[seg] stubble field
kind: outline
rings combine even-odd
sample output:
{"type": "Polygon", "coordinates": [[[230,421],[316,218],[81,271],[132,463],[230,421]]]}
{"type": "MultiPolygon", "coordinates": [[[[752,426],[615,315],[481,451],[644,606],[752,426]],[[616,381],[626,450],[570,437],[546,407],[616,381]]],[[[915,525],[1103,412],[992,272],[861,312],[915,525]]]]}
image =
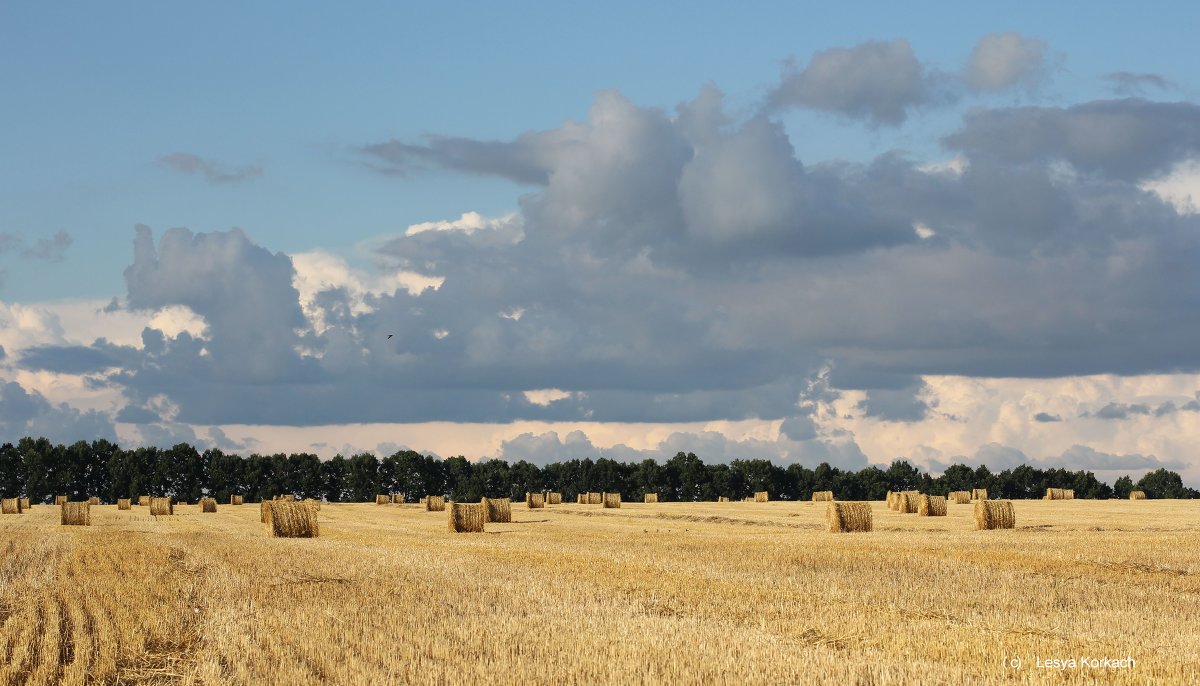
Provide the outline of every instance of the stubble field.
{"type": "Polygon", "coordinates": [[[37,506],[23,515],[0,515],[0,684],[208,684],[703,683],[979,684],[994,683],[1200,683],[1200,504],[1186,501],[1073,501],[1016,501],[1017,530],[974,531],[971,505],[950,505],[946,518],[898,514],[875,502],[872,533],[830,534],[824,528],[825,503],[625,503],[620,510],[572,504],[530,510],[514,502],[512,523],[489,523],[484,534],[447,534],[445,512],[425,512],[416,505],[324,504],[318,539],[272,539],[266,532],[257,505],[229,506],[202,515],[198,506],[178,506],[174,516],[150,517],[147,508],[92,507],[92,527],[60,527],[58,507],[37,506]],[[1133,657],[1135,667],[1038,667],[1038,660],[1133,657]]]}

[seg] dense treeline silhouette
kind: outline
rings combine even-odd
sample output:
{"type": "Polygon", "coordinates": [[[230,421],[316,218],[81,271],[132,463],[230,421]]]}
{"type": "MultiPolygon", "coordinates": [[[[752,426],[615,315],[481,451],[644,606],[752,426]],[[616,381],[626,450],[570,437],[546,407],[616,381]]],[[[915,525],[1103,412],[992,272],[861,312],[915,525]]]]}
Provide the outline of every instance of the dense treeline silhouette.
{"type": "Polygon", "coordinates": [[[410,502],[428,494],[443,494],[456,500],[473,501],[483,496],[523,498],[526,491],[558,490],[569,500],[586,491],[620,492],[625,499],[640,499],[644,492],[657,492],[663,501],[715,500],[719,495],[739,499],[762,489],[774,499],[808,500],[813,491],[832,490],[840,500],[882,500],[888,490],[912,490],[943,495],[950,491],[986,487],[993,498],[1040,498],[1048,487],[1074,489],[1077,498],[1126,498],[1132,489],[1144,490],[1150,498],[1196,498],[1200,492],[1184,486],[1179,474],[1163,469],[1146,474],[1136,484],[1126,475],[1109,487],[1090,472],[1022,466],[996,473],[955,463],[936,478],[899,459],[884,470],[873,466],[857,471],[844,471],[823,463],[812,469],[796,464],[783,467],[761,458],[707,465],[693,453],[679,453],[662,464],[651,459],[628,464],[605,458],[564,461],[540,467],[523,460],[512,464],[497,459],[472,463],[461,456],[442,459],[407,450],[380,459],[368,452],[324,461],[308,453],[239,456],[212,449],[200,452],[185,442],[168,449],[142,447],[126,450],[104,439],[67,446],[29,437],[0,446],[0,493],[6,497],[23,495],[35,502],[52,502],[52,496],[64,494],[75,500],[96,495],[106,502],[142,495],[173,496],[188,502],[209,495],[227,503],[230,494],[241,494],[251,501],[287,493],[334,502],[372,501],[379,493],[403,493],[410,502]]]}

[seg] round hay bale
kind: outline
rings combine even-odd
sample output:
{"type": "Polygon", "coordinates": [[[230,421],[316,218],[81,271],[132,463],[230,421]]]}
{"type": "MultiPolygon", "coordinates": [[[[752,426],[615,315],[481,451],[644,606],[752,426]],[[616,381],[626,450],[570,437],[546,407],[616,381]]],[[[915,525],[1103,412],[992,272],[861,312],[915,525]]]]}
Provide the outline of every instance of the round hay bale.
{"type": "Polygon", "coordinates": [[[269,524],[271,520],[271,511],[270,507],[272,501],[266,500],[260,502],[260,523],[269,524]]]}
{"type": "Polygon", "coordinates": [[[150,497],[150,514],[156,516],[173,514],[173,503],[171,498],[150,497]]]}
{"type": "Polygon", "coordinates": [[[445,497],[440,495],[430,495],[425,497],[425,503],[426,511],[444,511],[446,508],[446,504],[445,497]]]}
{"type": "Polygon", "coordinates": [[[310,503],[287,500],[279,500],[270,502],[270,523],[272,537],[301,538],[317,538],[319,534],[317,511],[310,503]]]}
{"type": "Polygon", "coordinates": [[[869,532],[873,530],[873,512],[870,502],[842,502],[828,501],[826,516],[829,531],[833,533],[854,532],[869,532]]]}
{"type": "Polygon", "coordinates": [[[60,505],[64,504],[68,502],[68,497],[65,495],[55,495],[54,505],[60,505]]]}
{"type": "Polygon", "coordinates": [[[529,509],[539,509],[545,507],[545,496],[541,493],[534,493],[526,492],[526,504],[529,509]]]}
{"type": "Polygon", "coordinates": [[[23,514],[20,498],[0,498],[0,514],[23,514]]]}
{"type": "Polygon", "coordinates": [[[481,503],[465,503],[451,502],[446,509],[447,513],[448,531],[452,533],[482,533],[485,529],[485,505],[481,503]]]}
{"type": "Polygon", "coordinates": [[[975,504],[974,516],[977,530],[1008,529],[1015,529],[1015,512],[1012,502],[1007,500],[978,500],[975,504]]]}
{"type": "Polygon", "coordinates": [[[307,498],[300,501],[307,504],[311,507],[316,511],[320,512],[322,505],[322,501],[315,499],[307,498]]]}
{"type": "Polygon", "coordinates": [[[603,506],[605,508],[621,508],[621,493],[608,493],[604,493],[603,506]]]}
{"type": "Polygon", "coordinates": [[[581,493],[577,495],[577,504],[586,504],[586,498],[585,494],[581,493]]]}
{"type": "Polygon", "coordinates": [[[598,492],[587,492],[587,504],[592,505],[599,505],[603,503],[602,493],[598,492]]]}
{"type": "Polygon", "coordinates": [[[87,501],[89,505],[96,505],[96,506],[100,505],[100,501],[98,497],[94,496],[92,496],[87,501]]]}
{"type": "Polygon", "coordinates": [[[201,512],[204,513],[217,513],[217,501],[213,498],[201,498],[200,502],[201,512]]]}
{"type": "Polygon", "coordinates": [[[645,493],[644,496],[644,503],[657,503],[659,502],[657,493],[645,493]]]}
{"type": "Polygon", "coordinates": [[[546,503],[549,505],[556,505],[561,504],[562,500],[562,494],[559,492],[548,492],[546,495],[546,503]]]}
{"type": "Polygon", "coordinates": [[[19,498],[19,505],[23,512],[31,508],[31,503],[29,498],[25,497],[26,498],[19,498]]]}
{"type": "Polygon", "coordinates": [[[832,491],[814,491],[812,495],[812,502],[830,502],[834,501],[834,496],[832,491]]]}
{"type": "Polygon", "coordinates": [[[1130,491],[1129,498],[1131,500],[1137,500],[1148,499],[1148,497],[1144,491],[1140,490],[1130,491]]]}
{"type": "Polygon", "coordinates": [[[131,510],[131,499],[125,498],[117,498],[117,504],[118,510],[131,510]]]}
{"type": "Polygon", "coordinates": [[[947,502],[946,498],[942,496],[926,495],[919,495],[917,514],[920,516],[947,516],[947,502]]]}
{"type": "Polygon", "coordinates": [[[756,491],[753,496],[754,502],[769,502],[769,495],[767,491],[756,491]]]}
{"type": "Polygon", "coordinates": [[[720,496],[717,498],[717,502],[730,502],[730,498],[725,496],[720,496]]]}
{"type": "Polygon", "coordinates": [[[60,505],[60,520],[62,525],[81,526],[91,526],[90,513],[90,503],[86,502],[65,502],[60,505]]]}
{"type": "Polygon", "coordinates": [[[978,488],[972,489],[971,496],[971,500],[975,501],[988,499],[988,493],[986,488],[978,488]]]}
{"type": "Polygon", "coordinates": [[[235,506],[239,506],[244,504],[244,497],[241,495],[230,495],[230,505],[235,506]]]}
{"type": "Polygon", "coordinates": [[[483,507],[485,522],[508,523],[512,521],[511,506],[511,498],[484,498],[480,500],[483,507]]]}
{"type": "Polygon", "coordinates": [[[143,506],[148,507],[151,502],[151,496],[139,496],[137,500],[137,506],[143,506]]]}
{"type": "Polygon", "coordinates": [[[392,498],[388,495],[377,495],[375,501],[375,505],[384,505],[393,504],[392,498]]]}
{"type": "Polygon", "coordinates": [[[897,494],[897,505],[896,510],[902,514],[916,514],[919,504],[919,492],[915,491],[905,491],[897,494]]]}
{"type": "Polygon", "coordinates": [[[969,504],[971,500],[971,493],[968,491],[952,491],[948,497],[948,501],[957,504],[969,504]]]}
{"type": "Polygon", "coordinates": [[[896,501],[897,493],[891,490],[887,491],[886,500],[887,507],[894,510],[896,507],[896,501]]]}

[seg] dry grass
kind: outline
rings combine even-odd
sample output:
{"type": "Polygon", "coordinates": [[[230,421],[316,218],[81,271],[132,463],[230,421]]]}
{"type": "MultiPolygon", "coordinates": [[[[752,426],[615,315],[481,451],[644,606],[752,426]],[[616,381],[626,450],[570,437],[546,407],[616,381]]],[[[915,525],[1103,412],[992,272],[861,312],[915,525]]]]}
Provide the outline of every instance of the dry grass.
{"type": "Polygon", "coordinates": [[[448,529],[449,533],[484,533],[486,519],[486,505],[482,503],[464,503],[452,502],[447,509],[448,529]]]}
{"type": "Polygon", "coordinates": [[[525,495],[525,502],[528,509],[537,509],[545,507],[545,496],[541,493],[535,493],[527,492],[525,495]]]}
{"type": "Polygon", "coordinates": [[[150,514],[155,516],[168,515],[174,514],[174,505],[172,499],[168,497],[150,497],[150,514]]]}
{"type": "Polygon", "coordinates": [[[918,516],[947,516],[947,501],[945,497],[939,496],[921,494],[918,499],[917,512],[918,516]]]}
{"type": "Polygon", "coordinates": [[[1004,500],[978,500],[975,504],[974,515],[977,530],[1005,529],[1013,529],[1015,525],[1015,511],[1012,501],[1004,500]]]}
{"type": "Polygon", "coordinates": [[[769,502],[769,495],[767,491],[758,491],[754,493],[753,498],[754,502],[769,502]]]}
{"type": "Polygon", "coordinates": [[[645,503],[657,503],[659,502],[657,493],[645,493],[643,501],[645,503]]]}
{"type": "Polygon", "coordinates": [[[60,505],[60,524],[74,526],[91,526],[91,506],[89,502],[67,502],[60,505]]]}
{"type": "Polygon", "coordinates": [[[607,492],[603,494],[603,507],[616,509],[621,507],[622,500],[620,493],[609,493],[607,492]]]}
{"type": "Polygon", "coordinates": [[[0,513],[5,514],[23,514],[23,509],[21,506],[21,502],[19,498],[0,498],[0,513]]]}
{"type": "Polygon", "coordinates": [[[132,505],[131,499],[125,498],[117,498],[117,506],[118,510],[130,510],[132,505]]]}
{"type": "Polygon", "coordinates": [[[272,537],[279,538],[316,538],[319,534],[318,517],[316,509],[307,503],[290,500],[279,500],[270,502],[270,520],[269,524],[272,537]]]}
{"type": "Polygon", "coordinates": [[[213,498],[201,498],[199,505],[202,513],[217,513],[217,501],[213,498]]]}
{"type": "Polygon", "coordinates": [[[1200,510],[1194,501],[1076,501],[1070,504],[1021,500],[1019,528],[1003,532],[975,532],[971,508],[952,508],[946,518],[905,517],[873,502],[873,533],[829,535],[825,509],[801,503],[658,503],[607,511],[591,508],[516,509],[512,524],[488,524],[484,536],[447,536],[444,521],[415,508],[378,508],[370,504],[323,504],[319,539],[278,539],[267,536],[249,508],[223,508],[215,515],[153,519],[96,506],[90,527],[58,526],[56,508],[36,508],[22,517],[0,517],[0,685],[105,684],[228,686],[235,684],[455,684],[495,680],[544,683],[549,672],[560,683],[973,685],[1102,684],[1120,686],[1199,683],[1200,510]],[[1047,670],[1034,667],[1035,656],[1134,656],[1135,669],[1047,670]],[[1025,661],[1020,670],[1000,666],[1016,656],[1025,661]],[[599,616],[625,617],[621,622],[579,620],[599,616]]]}
{"type": "Polygon", "coordinates": [[[834,501],[834,496],[832,491],[814,491],[811,498],[812,502],[830,502],[834,501]]]}
{"type": "Polygon", "coordinates": [[[1143,500],[1148,498],[1145,492],[1140,490],[1130,491],[1129,500],[1143,500]]]}
{"type": "Polygon", "coordinates": [[[840,502],[828,501],[826,513],[826,522],[830,533],[857,532],[869,532],[873,530],[873,509],[870,502],[840,502]]]}
{"type": "Polygon", "coordinates": [[[428,495],[422,500],[426,511],[444,511],[446,508],[446,504],[445,497],[440,495],[428,495]]]}
{"type": "Polygon", "coordinates": [[[983,488],[972,489],[971,501],[987,500],[988,496],[987,489],[983,488]]]}
{"type": "Polygon", "coordinates": [[[484,507],[485,522],[510,523],[512,520],[511,498],[484,498],[481,502],[484,507]]]}

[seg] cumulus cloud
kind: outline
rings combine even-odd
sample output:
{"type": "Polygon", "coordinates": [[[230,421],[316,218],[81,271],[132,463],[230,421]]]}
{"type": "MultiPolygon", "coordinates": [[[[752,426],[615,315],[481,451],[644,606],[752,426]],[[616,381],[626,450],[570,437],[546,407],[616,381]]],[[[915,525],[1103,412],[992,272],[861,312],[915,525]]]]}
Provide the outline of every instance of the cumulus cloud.
{"type": "Polygon", "coordinates": [[[115,442],[116,436],[111,420],[104,414],[94,410],[81,411],[65,403],[52,404],[38,391],[29,391],[18,382],[0,382],[0,432],[11,440],[26,436],[45,437],[55,442],[69,444],[82,440],[106,439],[115,442]]]}
{"type": "Polygon", "coordinates": [[[1014,32],[988,34],[980,39],[971,53],[964,71],[964,79],[970,88],[981,91],[999,91],[1019,86],[1029,89],[1035,88],[1046,77],[1048,45],[1042,40],[1023,36],[1014,32]]]}
{"type": "Polygon", "coordinates": [[[1122,100],[1103,100],[1065,107],[1026,107],[980,110],[967,115],[964,128],[944,139],[946,145],[967,155],[972,161],[993,160],[1009,165],[1058,160],[1068,162],[1080,171],[1098,173],[1117,180],[1135,181],[1167,173],[1178,163],[1200,155],[1200,106],[1186,102],[1166,103],[1130,98],[1122,100]]]}
{"type": "Polygon", "coordinates": [[[172,170],[183,174],[200,176],[212,184],[235,184],[262,176],[264,168],[258,163],[232,167],[220,164],[187,152],[173,152],[159,158],[159,162],[172,170]]]}
{"type": "Polygon", "coordinates": [[[753,438],[733,439],[717,431],[674,432],[652,448],[640,449],[621,444],[602,448],[594,445],[583,431],[573,431],[561,439],[557,432],[551,431],[540,434],[525,433],[502,442],[496,457],[510,462],[524,460],[541,465],[567,460],[606,457],[620,461],[633,462],[649,459],[664,462],[680,452],[697,454],[708,464],[725,463],[737,459],[769,459],[781,464],[797,463],[812,467],[824,462],[840,468],[861,469],[867,465],[867,458],[851,437],[794,440],[782,434],[775,440],[753,438]]]}
{"type": "Polygon", "coordinates": [[[947,99],[943,78],[932,72],[918,60],[907,40],[898,38],[890,42],[870,41],[849,48],[839,47],[816,52],[802,71],[790,66],[779,84],[768,97],[769,106],[775,109],[791,106],[798,106],[840,114],[849,118],[862,120],[874,126],[903,124],[912,109],[947,99]]]}
{"type": "Polygon", "coordinates": [[[1149,90],[1173,90],[1177,87],[1175,83],[1161,75],[1152,73],[1138,73],[1126,71],[1119,71],[1103,75],[1103,79],[1108,82],[1114,94],[1125,97],[1144,96],[1149,90]]]}
{"type": "MultiPolygon", "coordinates": [[[[108,377],[136,408],[162,394],[179,404],[178,421],[201,424],[468,421],[581,421],[682,422],[747,419],[782,421],[785,438],[802,444],[821,437],[827,409],[810,399],[813,375],[832,366],[826,393],[854,388],[866,419],[912,423],[934,409],[922,379],[937,375],[1032,377],[1199,369],[1196,265],[1200,258],[1200,217],[1184,214],[1136,184],[1141,172],[1177,155],[1172,144],[1135,150],[1120,136],[1083,135],[1095,114],[1103,131],[1132,132],[1153,143],[1151,129],[1165,120],[1186,131],[1193,106],[1124,101],[1073,107],[991,110],[973,114],[950,140],[962,161],[951,173],[892,153],[864,163],[803,162],[780,124],[767,116],[730,117],[719,91],[709,86],[672,112],[637,105],[615,92],[600,92],[584,120],[525,134],[492,150],[485,163],[426,142],[404,152],[424,163],[491,175],[534,158],[544,171],[512,216],[461,215],[382,238],[371,246],[372,272],[327,254],[284,255],[257,244],[241,231],[198,233],[173,228],[156,243],[149,228],[138,228],[123,307],[155,316],[176,307],[200,324],[187,328],[153,324],[122,350],[90,345],[121,364],[108,377]],[[1017,128],[1043,118],[1077,132],[1055,152],[1009,150],[980,132],[990,117],[1017,128]],[[437,287],[410,288],[400,274],[430,279],[437,287]],[[914,225],[933,227],[936,233],[919,240],[914,225]],[[567,394],[547,401],[545,388],[567,394]]],[[[106,358],[72,349],[31,351],[30,362],[42,368],[98,370],[106,358]]],[[[1026,423],[1040,405],[1019,412],[1026,423]]]]}
{"type": "Polygon", "coordinates": [[[1043,423],[1052,423],[1061,422],[1062,420],[1061,416],[1057,414],[1053,414],[1045,412],[1038,412],[1033,417],[1036,422],[1043,423]]]}
{"type": "MultiPolygon", "coordinates": [[[[1077,444],[1071,446],[1058,455],[1032,460],[1022,451],[1013,447],[992,442],[980,446],[971,457],[955,457],[951,462],[975,466],[983,465],[993,472],[1011,469],[1024,465],[1045,469],[1058,468],[1070,470],[1093,470],[1097,471],[1136,470],[1148,471],[1160,468],[1175,469],[1186,467],[1184,463],[1173,460],[1160,460],[1156,457],[1133,453],[1119,455],[1100,451],[1090,447],[1077,444]]],[[[936,468],[943,471],[950,463],[939,463],[936,468]]]]}

